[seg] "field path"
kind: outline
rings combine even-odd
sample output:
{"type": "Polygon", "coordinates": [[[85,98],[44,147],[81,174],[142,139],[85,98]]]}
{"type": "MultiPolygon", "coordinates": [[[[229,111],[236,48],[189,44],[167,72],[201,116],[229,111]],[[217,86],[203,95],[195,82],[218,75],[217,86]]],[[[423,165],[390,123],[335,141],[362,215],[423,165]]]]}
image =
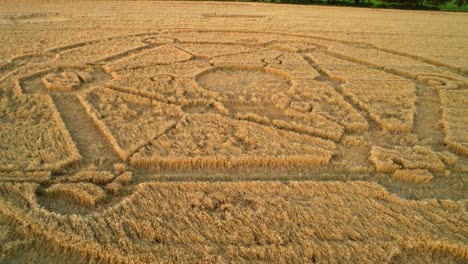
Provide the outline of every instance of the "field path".
{"type": "Polygon", "coordinates": [[[117,155],[106,140],[92,120],[86,113],[83,107],[81,106],[77,97],[73,95],[53,95],[52,98],[59,112],[79,151],[83,158],[81,163],[84,165],[94,164],[106,167],[120,160],[117,155]]]}
{"type": "Polygon", "coordinates": [[[437,91],[426,87],[417,86],[417,92],[416,110],[413,129],[416,134],[422,139],[429,138],[433,141],[431,145],[434,149],[439,151],[444,150],[445,147],[443,142],[444,140],[444,134],[440,122],[441,118],[441,107],[440,98],[437,91]]]}

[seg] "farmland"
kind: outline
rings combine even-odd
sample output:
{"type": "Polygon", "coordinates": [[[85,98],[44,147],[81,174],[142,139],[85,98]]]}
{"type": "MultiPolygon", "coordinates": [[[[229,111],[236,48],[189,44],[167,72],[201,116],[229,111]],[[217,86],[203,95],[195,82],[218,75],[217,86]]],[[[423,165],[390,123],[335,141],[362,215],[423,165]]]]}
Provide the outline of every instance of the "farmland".
{"type": "Polygon", "coordinates": [[[29,2],[4,1],[0,3],[0,197],[0,263],[80,263],[222,263],[226,262],[299,263],[465,263],[468,258],[467,188],[468,184],[468,76],[467,15],[405,11],[247,3],[119,1],[29,2]]]}

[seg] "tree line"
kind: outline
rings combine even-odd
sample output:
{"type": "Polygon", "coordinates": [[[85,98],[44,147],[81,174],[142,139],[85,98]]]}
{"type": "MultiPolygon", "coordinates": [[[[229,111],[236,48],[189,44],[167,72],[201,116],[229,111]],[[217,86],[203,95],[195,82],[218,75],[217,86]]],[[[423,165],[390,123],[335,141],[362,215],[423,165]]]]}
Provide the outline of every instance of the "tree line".
{"type": "Polygon", "coordinates": [[[372,7],[390,8],[411,9],[422,9],[439,10],[443,6],[450,4],[454,7],[453,9],[457,11],[461,11],[462,7],[467,4],[468,0],[264,0],[270,2],[288,3],[297,4],[314,4],[337,5],[353,6],[372,7]]]}

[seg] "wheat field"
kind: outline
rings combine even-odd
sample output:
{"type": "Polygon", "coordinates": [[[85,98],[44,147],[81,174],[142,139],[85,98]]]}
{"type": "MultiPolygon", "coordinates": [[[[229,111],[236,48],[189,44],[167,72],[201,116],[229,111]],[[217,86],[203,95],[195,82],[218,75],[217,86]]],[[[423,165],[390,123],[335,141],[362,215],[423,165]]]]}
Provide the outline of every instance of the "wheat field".
{"type": "Polygon", "coordinates": [[[0,1],[0,263],[468,263],[468,73],[468,14],[226,2],[108,1],[0,1]]]}

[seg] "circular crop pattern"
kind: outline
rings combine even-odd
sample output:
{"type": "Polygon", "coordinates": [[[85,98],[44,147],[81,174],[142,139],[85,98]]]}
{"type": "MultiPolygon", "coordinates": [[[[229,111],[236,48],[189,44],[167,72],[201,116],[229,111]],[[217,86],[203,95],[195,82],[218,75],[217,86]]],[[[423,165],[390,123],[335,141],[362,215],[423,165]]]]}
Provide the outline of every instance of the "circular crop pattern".
{"type": "MultiPolygon", "coordinates": [[[[467,254],[463,243],[464,203],[446,200],[408,201],[391,194],[376,183],[412,198],[465,197],[462,177],[466,174],[468,117],[467,80],[459,71],[434,65],[427,60],[405,56],[376,47],[317,37],[270,32],[165,30],[100,39],[51,49],[41,54],[31,54],[12,59],[0,68],[0,232],[0,244],[18,232],[29,240],[14,242],[20,250],[36,243],[61,253],[70,251],[84,261],[126,263],[187,262],[268,262],[282,258],[287,262],[399,262],[424,260],[463,261],[467,254]],[[409,244],[416,236],[421,242],[409,244]]],[[[214,14],[205,18],[230,18],[214,14]]]]}
{"type": "Polygon", "coordinates": [[[223,100],[230,101],[234,103],[238,102],[242,103],[249,102],[255,103],[261,101],[267,104],[273,101],[273,95],[283,92],[287,92],[290,86],[290,82],[286,79],[265,71],[261,68],[254,70],[244,70],[224,68],[216,68],[216,70],[208,71],[199,75],[197,79],[198,84],[209,91],[213,91],[219,93],[223,100]]]}
{"type": "Polygon", "coordinates": [[[457,169],[457,156],[447,151],[439,151],[445,147],[460,155],[467,155],[466,123],[460,123],[459,116],[467,111],[457,100],[466,96],[466,79],[449,69],[440,68],[429,63],[367,46],[304,36],[266,32],[231,32],[176,30],[169,32],[158,32],[109,38],[52,49],[42,54],[28,55],[13,59],[2,70],[2,84],[12,83],[11,96],[2,99],[4,118],[30,124],[35,127],[6,126],[1,133],[4,154],[0,160],[0,170],[24,172],[45,171],[60,172],[91,165],[107,171],[117,163],[124,163],[130,170],[142,167],[152,170],[177,170],[249,168],[275,167],[313,170],[321,173],[340,172],[373,174],[386,172],[398,181],[429,182],[433,173],[444,173],[448,168],[457,169]],[[441,103],[427,100],[434,93],[440,93],[441,103]],[[16,99],[21,109],[12,112],[8,107],[16,99]],[[444,131],[429,124],[440,121],[444,124],[444,131]],[[12,135],[22,140],[9,140],[12,135]],[[35,115],[27,114],[34,108],[35,115]]]}

